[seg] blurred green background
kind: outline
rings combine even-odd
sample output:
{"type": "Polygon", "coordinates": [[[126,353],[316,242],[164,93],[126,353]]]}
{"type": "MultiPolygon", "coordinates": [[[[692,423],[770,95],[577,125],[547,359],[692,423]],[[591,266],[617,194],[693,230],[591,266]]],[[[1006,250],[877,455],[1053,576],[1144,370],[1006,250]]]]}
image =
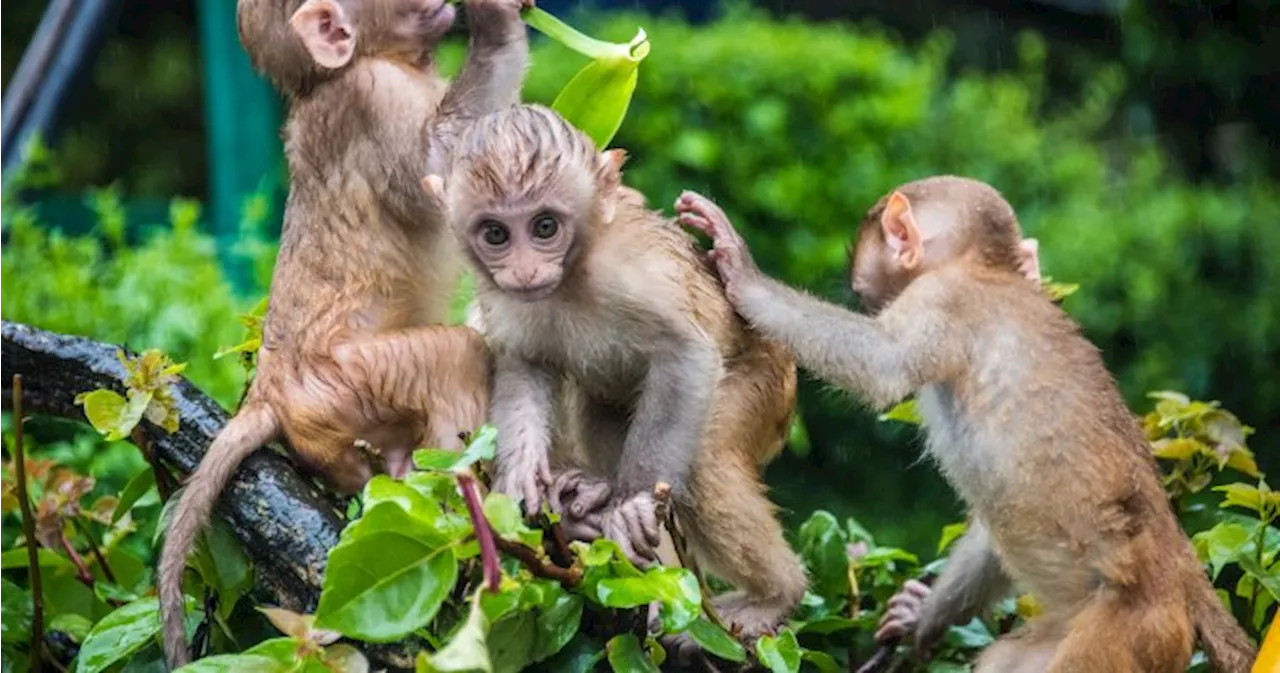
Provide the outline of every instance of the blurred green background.
{"type": "MultiPolygon", "coordinates": [[[[1280,151],[1280,15],[1263,0],[1228,2],[1130,0],[825,2],[795,0],[696,8],[692,24],[676,2],[648,12],[640,1],[593,8],[574,2],[539,4],[589,33],[625,42],[641,24],[654,47],[642,66],[635,101],[614,143],[630,151],[626,178],[663,209],[686,187],[717,199],[745,231],[767,271],[836,300],[848,298],[845,245],[866,207],[895,184],[934,173],[959,173],[990,181],[1010,198],[1028,234],[1040,238],[1044,270],[1056,280],[1082,284],[1065,304],[1101,349],[1136,412],[1149,408],[1144,392],[1167,387],[1221,402],[1259,431],[1250,441],[1265,471],[1280,468],[1280,151]]],[[[261,190],[231,213],[210,217],[211,169],[209,58],[244,58],[202,46],[197,3],[128,0],[105,29],[105,42],[75,88],[48,142],[54,150],[28,188],[4,207],[3,317],[141,348],[157,347],[190,364],[187,374],[226,405],[234,404],[244,373],[232,358],[213,361],[213,352],[240,339],[238,315],[262,297],[271,270],[284,178],[275,144],[252,161],[261,190]],[[223,222],[218,244],[210,220],[223,222]]],[[[930,557],[938,526],[961,518],[960,508],[906,427],[878,422],[849,399],[807,379],[800,393],[809,442],[799,442],[767,471],[775,496],[793,523],[817,507],[860,518],[884,543],[905,545],[930,557]]],[[[548,102],[583,61],[557,45],[537,39],[526,99],[548,102]]],[[[9,2],[0,45],[5,94],[46,3],[9,2]]],[[[442,58],[446,69],[457,67],[463,42],[455,38],[442,58]]]]}

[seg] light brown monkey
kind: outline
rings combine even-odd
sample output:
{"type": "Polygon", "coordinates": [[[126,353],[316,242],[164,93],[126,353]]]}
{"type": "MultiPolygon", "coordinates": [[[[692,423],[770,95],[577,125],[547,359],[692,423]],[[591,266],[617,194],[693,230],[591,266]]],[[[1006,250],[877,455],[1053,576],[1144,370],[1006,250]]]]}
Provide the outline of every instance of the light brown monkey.
{"type": "Polygon", "coordinates": [[[432,51],[453,21],[456,9],[442,0],[241,0],[237,6],[241,40],[253,61],[290,100],[284,138],[291,182],[256,374],[240,411],[217,437],[188,483],[168,528],[158,572],[167,661],[174,667],[189,660],[183,637],[182,575],[191,545],[239,462],[264,443],[283,434],[302,464],[342,493],[356,493],[373,474],[372,457],[398,478],[411,468],[411,451],[422,444],[460,449],[460,435],[482,424],[488,402],[488,361],[482,338],[470,328],[444,326],[449,300],[462,263],[441,212],[420,192],[419,180],[466,121],[517,101],[528,57],[521,0],[470,0],[466,5],[471,34],[470,54],[452,87],[435,72],[432,51]]]}
{"type": "Polygon", "coordinates": [[[854,314],[787,287],[763,275],[723,212],[706,198],[687,192],[676,203],[682,222],[708,233],[715,243],[712,254],[731,301],[753,327],[791,348],[801,366],[883,409],[914,392],[925,423],[928,451],[970,507],[971,525],[915,617],[890,619],[881,636],[912,631],[918,648],[928,649],[951,623],[966,620],[1011,584],[1036,596],[1046,611],[985,650],[974,669],[980,673],[1047,670],[1056,673],[1182,673],[1189,663],[1197,633],[1217,671],[1242,673],[1253,659],[1254,648],[1216,596],[1168,502],[1142,431],[1123,401],[1098,352],[1069,317],[1019,275],[1029,273],[1014,212],[996,190],[978,181],[938,176],[904,185],[876,203],[860,226],[853,286],[869,315],[854,314]]]}
{"type": "Polygon", "coordinates": [[[589,478],[575,482],[594,492],[587,499],[608,495],[598,528],[640,562],[653,559],[660,534],[652,492],[658,481],[671,485],[673,506],[685,531],[692,559],[740,590],[713,599],[722,616],[750,636],[772,631],[802,598],[807,582],[801,562],[787,544],[760,479],[761,466],[782,449],[793,413],[796,379],[794,362],[781,348],[743,327],[690,235],[669,219],[647,209],[642,195],[621,185],[621,150],[598,152],[589,138],[546,107],[525,104],[493,113],[470,126],[460,139],[445,180],[433,175],[423,180],[426,191],[448,204],[452,225],[475,268],[481,321],[495,360],[492,419],[499,431],[494,488],[524,501],[527,512],[537,511],[556,469],[580,468],[589,478]]]}

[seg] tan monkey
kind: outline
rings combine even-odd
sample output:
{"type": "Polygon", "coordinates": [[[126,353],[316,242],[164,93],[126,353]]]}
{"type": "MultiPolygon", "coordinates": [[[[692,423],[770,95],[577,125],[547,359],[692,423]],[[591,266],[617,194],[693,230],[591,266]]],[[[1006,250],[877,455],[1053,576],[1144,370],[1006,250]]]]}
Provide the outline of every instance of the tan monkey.
{"type": "Polygon", "coordinates": [[[476,271],[481,322],[496,361],[491,417],[499,431],[494,488],[523,501],[528,512],[536,511],[552,485],[553,467],[583,491],[570,500],[604,500],[597,531],[616,541],[637,561],[653,560],[660,534],[652,492],[658,481],[672,486],[672,500],[696,564],[740,588],[712,600],[723,617],[749,637],[773,630],[803,597],[807,582],[801,562],[787,544],[759,476],[762,465],[782,450],[793,413],[796,381],[794,362],[782,349],[743,327],[690,236],[672,221],[646,208],[642,195],[621,185],[622,151],[598,152],[591,140],[545,106],[523,105],[492,113],[465,130],[444,179],[431,175],[423,181],[427,191],[448,204],[452,226],[476,271]]]}
{"type": "Polygon", "coordinates": [[[787,287],[761,274],[724,212],[704,197],[686,192],[676,204],[682,222],[708,233],[714,241],[713,257],[732,303],[754,328],[791,348],[801,366],[882,409],[916,392],[930,454],[970,507],[971,523],[931,592],[908,587],[908,607],[890,615],[879,637],[912,633],[919,649],[931,648],[949,624],[966,620],[1013,585],[1036,596],[1046,611],[986,649],[975,666],[977,673],[1049,671],[1053,673],[1182,673],[1189,663],[1197,633],[1217,672],[1244,673],[1255,655],[1253,645],[1218,600],[1168,502],[1142,431],[1123,401],[1098,352],[1067,315],[1022,278],[1031,274],[1013,210],[993,188],[975,180],[938,176],[903,185],[875,204],[860,227],[852,283],[868,315],[857,315],[787,287]]]}
{"type": "Polygon", "coordinates": [[[482,338],[470,328],[443,326],[461,262],[441,212],[422,195],[418,182],[465,121],[517,101],[528,54],[520,0],[470,0],[466,5],[471,33],[470,54],[452,87],[435,73],[432,52],[454,20],[455,8],[441,0],[239,0],[238,17],[241,40],[254,63],[290,100],[285,136],[290,187],[256,375],[239,413],[223,429],[188,482],[168,529],[158,572],[167,661],[176,668],[190,658],[184,643],[182,577],[190,547],[239,462],[265,442],[283,435],[296,451],[299,462],[344,494],[357,492],[373,474],[372,457],[398,478],[411,468],[411,451],[422,444],[460,449],[460,435],[482,424],[488,402],[488,361],[482,338]]]}

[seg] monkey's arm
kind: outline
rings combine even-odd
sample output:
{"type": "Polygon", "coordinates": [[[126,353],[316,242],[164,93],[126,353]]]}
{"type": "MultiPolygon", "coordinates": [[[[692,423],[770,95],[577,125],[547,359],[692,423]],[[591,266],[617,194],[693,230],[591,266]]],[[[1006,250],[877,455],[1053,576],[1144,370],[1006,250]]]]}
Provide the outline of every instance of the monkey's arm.
{"type": "Polygon", "coordinates": [[[447,91],[430,133],[431,141],[429,172],[437,175],[443,170],[446,157],[456,137],[468,122],[493,111],[519,102],[521,85],[529,61],[526,27],[518,12],[522,6],[532,6],[532,0],[470,0],[466,6],[471,34],[467,57],[457,77],[447,91]]]}
{"type": "Polygon", "coordinates": [[[681,497],[694,460],[700,447],[713,395],[719,379],[720,355],[714,344],[695,338],[675,340],[652,355],[618,464],[614,490],[617,497],[603,517],[603,533],[620,544],[624,552],[635,562],[643,564],[656,559],[661,535],[653,492],[657,482],[670,484],[674,497],[681,497]]]}
{"type": "Polygon", "coordinates": [[[651,357],[647,374],[643,383],[618,468],[618,485],[625,495],[651,491],[657,482],[667,482],[676,494],[681,493],[694,459],[700,447],[721,365],[719,353],[714,344],[698,338],[688,338],[662,348],[651,357]]]}
{"type": "Polygon", "coordinates": [[[947,334],[942,312],[927,300],[932,294],[923,288],[913,288],[901,297],[877,318],[857,314],[786,286],[762,274],[753,274],[740,277],[735,293],[735,305],[740,314],[762,334],[781,343],[794,353],[799,364],[824,379],[863,397],[877,409],[883,409],[899,401],[937,377],[962,355],[957,350],[959,341],[947,334]]]}
{"type": "Polygon", "coordinates": [[[913,580],[889,601],[889,607],[876,634],[877,641],[913,634],[917,651],[929,651],[950,626],[967,622],[1010,590],[1011,583],[990,545],[989,533],[981,522],[974,518],[965,535],[957,541],[943,572],[931,589],[913,580]]]}
{"type": "Polygon", "coordinates": [[[533,515],[540,509],[543,490],[551,484],[549,457],[554,410],[555,384],[551,374],[516,357],[504,354],[495,357],[495,365],[491,417],[498,431],[495,470],[494,490],[524,501],[525,512],[533,515]]]}

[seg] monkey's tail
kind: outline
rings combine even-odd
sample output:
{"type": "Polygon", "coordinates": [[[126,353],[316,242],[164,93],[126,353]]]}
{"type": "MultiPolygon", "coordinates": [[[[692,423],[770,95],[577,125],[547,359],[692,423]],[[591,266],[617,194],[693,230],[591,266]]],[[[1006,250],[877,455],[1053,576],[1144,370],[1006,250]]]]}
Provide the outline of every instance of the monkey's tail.
{"type": "Polygon", "coordinates": [[[1190,615],[1199,640],[1203,646],[1215,673],[1248,673],[1257,655],[1257,651],[1245,632],[1230,613],[1225,609],[1203,572],[1198,570],[1188,589],[1190,615]]]}
{"type": "Polygon", "coordinates": [[[248,456],[279,433],[280,423],[268,405],[251,399],[224,427],[213,441],[198,467],[187,482],[167,528],[159,565],[158,590],[163,623],[163,642],[166,659],[172,670],[188,662],[190,656],[185,639],[185,604],[182,588],[182,581],[187,559],[196,538],[208,521],[219,495],[241,462],[248,456]]]}

